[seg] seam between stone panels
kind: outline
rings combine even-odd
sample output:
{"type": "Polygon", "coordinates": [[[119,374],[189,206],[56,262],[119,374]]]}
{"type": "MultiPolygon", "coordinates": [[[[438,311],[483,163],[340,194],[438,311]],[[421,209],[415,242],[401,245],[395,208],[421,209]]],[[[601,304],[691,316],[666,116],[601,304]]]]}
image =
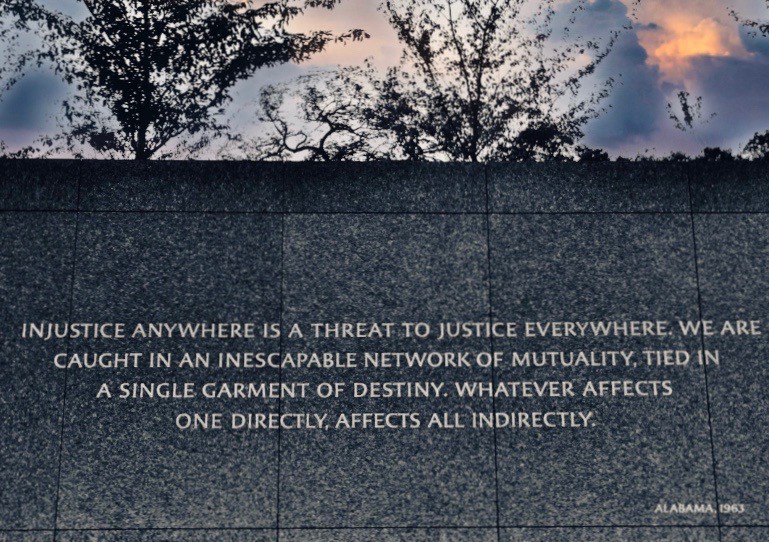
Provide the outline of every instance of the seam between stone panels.
{"type": "MultiPolygon", "coordinates": [[[[279,348],[281,360],[284,354],[284,297],[285,291],[284,284],[285,276],[286,216],[283,212],[281,216],[280,255],[280,270],[279,301],[279,323],[280,327],[279,348]]],[[[277,457],[276,490],[276,542],[280,541],[281,492],[282,436],[282,429],[279,425],[277,435],[277,457]]],[[[283,168],[281,182],[283,197],[283,209],[285,210],[286,177],[285,168],[283,168]]],[[[283,377],[283,369],[282,366],[278,368],[278,377],[279,387],[282,387],[283,377]]],[[[282,394],[278,398],[278,416],[282,414],[283,403],[282,394]]]]}
{"type": "Polygon", "coordinates": [[[42,214],[52,213],[71,214],[167,214],[234,215],[278,216],[283,215],[310,216],[321,215],[405,215],[446,216],[544,216],[595,215],[599,216],[614,215],[654,215],[671,216],[752,215],[769,215],[769,211],[595,211],[531,211],[511,212],[459,211],[355,211],[351,212],[333,211],[316,211],[312,212],[294,211],[222,211],[200,210],[112,210],[52,209],[0,209],[0,213],[19,213],[42,214]]]}
{"type": "MultiPolygon", "coordinates": [[[[280,215],[281,225],[280,248],[279,320],[280,330],[279,343],[279,351],[282,359],[284,352],[284,340],[283,323],[284,301],[285,247],[285,219],[288,208],[286,179],[287,175],[287,168],[285,162],[281,162],[279,169],[281,177],[280,184],[281,188],[280,215]]],[[[280,542],[281,490],[282,437],[282,428],[278,426],[277,443],[276,491],[276,504],[275,537],[276,542],[280,542]]],[[[278,415],[282,415],[283,400],[282,395],[278,397],[278,415]]],[[[283,376],[283,369],[281,365],[278,369],[278,381],[282,386],[283,376]]]]}
{"type": "MultiPolygon", "coordinates": [[[[716,513],[719,541],[722,541],[722,520],[721,516],[717,474],[716,458],[710,396],[708,367],[706,362],[703,366],[706,405],[708,420],[708,426],[711,455],[712,473],[714,485],[714,495],[716,503],[716,513]]],[[[691,181],[689,176],[688,181],[690,204],[690,217],[694,265],[697,294],[698,313],[700,321],[704,318],[700,280],[697,238],[695,224],[695,215],[693,211],[693,199],[691,181]]],[[[700,330],[700,338],[701,346],[704,352],[706,347],[703,330],[700,330]]]]}
{"type": "MultiPolygon", "coordinates": [[[[59,508],[63,462],[64,434],[66,423],[67,391],[68,391],[68,369],[64,370],[59,433],[58,465],[57,469],[56,490],[54,504],[53,539],[56,542],[58,538],[59,508]]],[[[74,309],[74,291],[77,263],[77,255],[79,231],[80,214],[76,211],[73,243],[72,250],[72,260],[70,272],[70,283],[68,317],[68,321],[72,321],[74,309]]],[[[77,176],[77,197],[76,208],[80,208],[82,166],[78,163],[77,176]]],[[[69,357],[71,349],[71,339],[67,338],[67,353],[69,357]]]]}
{"type": "MultiPolygon", "coordinates": [[[[491,219],[488,168],[488,164],[483,167],[484,175],[486,216],[485,218],[487,261],[487,288],[488,316],[490,325],[493,324],[492,281],[491,250],[491,232],[490,221],[491,219]]],[[[495,509],[497,542],[501,542],[501,528],[500,524],[501,520],[500,514],[498,452],[498,432],[495,424],[493,431],[493,448],[494,470],[495,494],[495,509]]],[[[497,411],[496,398],[492,396],[492,409],[495,419],[497,411]]],[[[492,363],[491,374],[492,372],[492,382],[496,382],[496,369],[492,363]]],[[[492,353],[494,350],[494,338],[491,336],[489,342],[492,353]]]]}
{"type": "MultiPolygon", "coordinates": [[[[556,530],[561,529],[585,530],[604,529],[635,529],[642,530],[691,529],[703,530],[717,529],[717,525],[673,524],[657,524],[653,525],[635,524],[574,524],[552,525],[503,525],[499,527],[506,530],[523,529],[556,530]]],[[[496,529],[497,525],[476,525],[472,526],[452,525],[385,525],[383,526],[304,526],[282,528],[281,531],[329,531],[333,530],[344,531],[418,530],[453,530],[488,531],[496,529]]],[[[250,532],[270,532],[276,529],[267,527],[133,527],[111,528],[63,528],[57,529],[57,533],[100,532],[250,532]]],[[[53,533],[53,529],[24,529],[2,528],[0,533],[53,533]]],[[[727,527],[734,528],[767,529],[769,524],[735,524],[727,527]]]]}
{"type": "Polygon", "coordinates": [[[28,213],[35,214],[33,213],[42,214],[58,213],[65,214],[74,214],[78,212],[77,209],[64,209],[46,208],[44,209],[0,209],[0,213],[28,213]]]}
{"type": "Polygon", "coordinates": [[[281,177],[281,212],[285,214],[288,212],[288,197],[287,186],[288,166],[284,160],[279,168],[281,177]]]}

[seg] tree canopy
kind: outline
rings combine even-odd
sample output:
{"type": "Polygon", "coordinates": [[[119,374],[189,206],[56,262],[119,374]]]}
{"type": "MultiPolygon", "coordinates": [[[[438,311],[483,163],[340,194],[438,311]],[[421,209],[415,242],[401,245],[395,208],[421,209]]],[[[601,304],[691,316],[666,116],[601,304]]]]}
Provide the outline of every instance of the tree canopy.
{"type": "MultiPolygon", "coordinates": [[[[586,12],[589,2],[577,0],[565,6],[554,0],[387,0],[381,6],[405,51],[400,65],[380,74],[369,68],[359,70],[354,80],[355,91],[306,79],[296,82],[307,88],[293,95],[305,99],[300,117],[308,124],[322,125],[321,112],[335,110],[336,122],[385,137],[391,145],[385,150],[377,138],[376,148],[367,149],[366,156],[420,160],[490,161],[572,157],[587,150],[578,146],[586,123],[603,111],[601,101],[607,96],[613,80],[596,78],[596,70],[610,52],[622,28],[608,31],[602,39],[580,36],[575,29],[577,19],[586,12]],[[342,107],[354,95],[366,103],[354,108],[342,107]]],[[[307,131],[286,132],[287,123],[277,115],[286,93],[283,89],[268,102],[263,95],[262,102],[268,105],[270,123],[284,131],[280,137],[285,142],[302,140],[302,147],[283,146],[283,153],[307,153],[310,137],[307,131]]],[[[357,151],[336,156],[361,156],[359,139],[348,133],[347,141],[357,146],[357,151]]],[[[311,152],[313,159],[323,159],[324,155],[311,152]]],[[[339,80],[350,79],[349,69],[339,80]]],[[[337,132],[338,142],[346,138],[337,132]]],[[[587,152],[593,159],[601,156],[587,152]]]]}
{"type": "Polygon", "coordinates": [[[3,0],[0,14],[14,31],[0,34],[3,45],[9,45],[19,32],[38,32],[41,46],[5,62],[13,61],[16,74],[21,74],[28,66],[49,63],[57,74],[77,88],[74,99],[65,102],[65,126],[57,141],[69,149],[84,145],[106,155],[146,159],[160,155],[169,142],[178,138],[205,137],[223,132],[224,127],[218,119],[224,105],[230,100],[232,87],[239,81],[250,77],[260,68],[288,62],[300,62],[323,49],[330,42],[362,39],[367,35],[359,29],[338,36],[326,31],[296,33],[289,31],[289,23],[309,7],[333,8],[338,0],[280,0],[265,2],[217,0],[79,0],[89,14],[81,21],[49,8],[35,0],[3,0]]]}

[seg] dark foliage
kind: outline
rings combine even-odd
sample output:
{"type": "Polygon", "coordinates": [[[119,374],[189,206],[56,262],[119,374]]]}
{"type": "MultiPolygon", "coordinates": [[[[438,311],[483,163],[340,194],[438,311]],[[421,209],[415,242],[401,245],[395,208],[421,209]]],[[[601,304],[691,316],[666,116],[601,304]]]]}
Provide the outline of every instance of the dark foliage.
{"type": "Polygon", "coordinates": [[[584,84],[608,54],[617,36],[617,31],[611,32],[603,43],[571,34],[576,19],[588,4],[578,2],[563,30],[556,31],[556,3],[549,0],[534,2],[523,0],[418,0],[387,0],[384,10],[405,48],[404,61],[400,69],[391,71],[385,91],[387,108],[379,109],[381,122],[404,133],[421,133],[421,141],[406,141],[415,151],[427,157],[444,157],[454,160],[470,161],[556,158],[571,155],[586,123],[600,112],[599,103],[608,93],[608,81],[593,92],[584,93],[584,84]]]}
{"type": "Polygon", "coordinates": [[[328,84],[334,76],[299,80],[294,90],[270,88],[261,96],[264,117],[277,131],[267,142],[274,156],[296,155],[313,159],[360,159],[391,158],[411,160],[506,161],[557,159],[605,159],[602,153],[586,152],[578,145],[586,123],[602,112],[600,103],[608,94],[612,81],[593,80],[597,68],[609,53],[621,29],[610,30],[603,41],[572,35],[572,27],[589,2],[580,2],[566,15],[565,28],[556,23],[556,0],[388,0],[382,7],[405,50],[401,64],[381,75],[371,68],[341,70],[336,83],[328,84]],[[289,95],[303,103],[298,127],[293,128],[281,108],[289,95]],[[337,141],[331,153],[325,152],[331,138],[337,141]],[[333,123],[327,115],[333,111],[333,123]]]}
{"type": "Polygon", "coordinates": [[[381,136],[367,122],[373,115],[370,109],[376,100],[369,83],[372,76],[371,67],[351,67],[328,73],[315,73],[301,77],[289,84],[267,86],[260,93],[260,121],[266,124],[270,135],[255,142],[242,142],[238,145],[239,151],[253,159],[281,159],[293,156],[299,156],[310,161],[372,160],[378,158],[377,141],[381,136]],[[284,110],[285,103],[296,105],[298,118],[290,119],[284,110]]]}
{"type": "Polygon", "coordinates": [[[171,140],[189,148],[205,144],[207,138],[224,132],[225,127],[217,119],[235,83],[251,76],[260,68],[287,62],[300,62],[323,49],[330,41],[362,39],[365,34],[357,29],[339,37],[323,31],[306,34],[290,32],[286,25],[307,7],[333,7],[337,0],[280,0],[258,4],[247,1],[233,2],[226,0],[80,0],[89,13],[83,21],[77,21],[61,13],[47,9],[36,0],[3,0],[0,13],[5,21],[12,21],[13,32],[6,32],[0,36],[6,44],[20,32],[37,32],[43,45],[39,48],[15,58],[15,73],[22,74],[27,66],[49,63],[62,78],[77,88],[75,99],[65,103],[63,133],[47,141],[48,146],[60,145],[72,152],[79,146],[87,146],[104,155],[133,157],[143,159],[158,156],[171,140]]]}
{"type": "Polygon", "coordinates": [[[769,160],[769,131],[766,132],[755,134],[745,147],[743,152],[746,158],[753,160],[769,160]]]}
{"type": "Polygon", "coordinates": [[[713,162],[735,161],[735,157],[730,151],[715,147],[706,147],[703,151],[700,157],[696,158],[699,160],[713,162]]]}
{"type": "Polygon", "coordinates": [[[683,91],[679,91],[676,96],[678,100],[677,104],[668,103],[667,108],[668,114],[677,129],[683,131],[691,131],[700,125],[707,124],[710,120],[716,116],[714,113],[708,116],[704,113],[703,106],[703,98],[699,97],[693,98],[689,92],[683,91]]]}

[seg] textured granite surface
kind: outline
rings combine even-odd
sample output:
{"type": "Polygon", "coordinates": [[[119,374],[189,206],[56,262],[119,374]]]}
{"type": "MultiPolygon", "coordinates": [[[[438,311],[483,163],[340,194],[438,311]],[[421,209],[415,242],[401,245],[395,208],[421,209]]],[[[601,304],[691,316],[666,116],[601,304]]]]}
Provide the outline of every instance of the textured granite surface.
{"type": "MultiPolygon", "coordinates": [[[[185,412],[214,412],[245,408],[223,400],[214,405],[203,398],[183,401],[127,401],[96,399],[101,382],[169,381],[201,383],[220,380],[277,381],[276,371],[257,372],[178,369],[127,369],[107,372],[70,370],[59,504],[59,527],[72,528],[136,527],[271,527],[276,522],[277,431],[262,435],[217,431],[178,431],[173,424],[177,414],[185,412]]],[[[280,218],[256,215],[124,214],[91,214],[81,217],[78,257],[74,290],[74,321],[173,322],[279,321],[280,218]]],[[[158,351],[180,356],[185,352],[252,351],[275,348],[277,344],[245,339],[225,343],[213,340],[136,341],[121,341],[121,351],[138,352],[158,351]]],[[[249,403],[248,408],[261,413],[277,410],[276,400],[265,404],[249,403]]],[[[92,340],[88,345],[73,340],[73,351],[99,350],[92,340]]],[[[107,351],[115,346],[107,342],[100,347],[107,351]]]]}
{"type": "Polygon", "coordinates": [[[128,211],[279,212],[283,210],[282,187],[282,166],[276,163],[256,164],[245,162],[152,162],[92,161],[83,163],[81,178],[81,209],[93,211],[115,210],[128,211]]]}
{"type": "Polygon", "coordinates": [[[64,375],[45,362],[61,345],[24,340],[21,336],[23,322],[30,320],[67,320],[69,315],[69,294],[72,263],[71,255],[75,234],[75,217],[61,214],[15,213],[0,213],[0,357],[0,529],[53,528],[54,520],[60,434],[60,421],[64,375]]]}
{"type": "MultiPolygon", "coordinates": [[[[743,503],[747,508],[744,514],[723,515],[725,524],[769,524],[769,433],[766,429],[769,418],[769,367],[766,360],[769,355],[769,335],[765,333],[759,337],[714,336],[705,338],[706,347],[721,351],[723,359],[721,365],[709,369],[713,424],[720,498],[722,503],[743,503]]],[[[769,319],[769,217],[764,215],[711,215],[696,217],[701,288],[704,318],[719,321],[741,319],[769,319]]]]}
{"type": "Polygon", "coordinates": [[[692,205],[694,210],[698,212],[769,212],[769,162],[756,162],[754,163],[717,163],[695,164],[689,165],[692,182],[692,205]]]}
{"type": "Polygon", "coordinates": [[[680,166],[672,164],[606,162],[581,164],[556,163],[540,164],[493,164],[488,167],[490,207],[491,212],[561,213],[568,212],[689,212],[689,200],[687,180],[684,170],[680,166]]]}
{"type": "MultiPolygon", "coordinates": [[[[49,362],[52,353],[114,349],[110,341],[24,342],[17,336],[22,321],[67,321],[72,301],[73,321],[279,321],[286,322],[440,320],[519,320],[697,319],[701,308],[706,319],[769,318],[769,223],[765,182],[767,165],[554,164],[532,165],[321,164],[16,162],[0,169],[0,411],[0,541],[112,542],[318,540],[493,541],[562,541],[764,542],[769,533],[769,473],[765,426],[769,409],[766,338],[706,337],[703,344],[722,353],[722,365],[681,369],[607,368],[577,375],[545,369],[379,370],[219,372],[166,369],[119,371],[54,371],[49,362]],[[95,398],[100,383],[225,380],[274,381],[541,380],[553,378],[601,379],[670,379],[677,393],[670,399],[535,400],[375,399],[236,401],[106,401],[95,398]],[[172,422],[178,412],[245,409],[260,412],[416,411],[422,414],[553,409],[595,410],[597,425],[578,431],[469,430],[218,432],[179,432],[172,422]],[[745,504],[743,514],[654,514],[656,504],[717,502],[721,505],[745,504]]],[[[701,337],[638,339],[429,342],[398,338],[387,341],[282,339],[241,341],[237,350],[323,351],[504,350],[699,349],[701,337]]],[[[119,351],[216,352],[234,347],[213,340],[135,341],[120,342],[119,351]]]]}
{"type": "Polygon", "coordinates": [[[54,542],[54,531],[46,532],[35,532],[13,531],[6,531],[4,532],[0,532],[0,542],[54,542]]]}
{"type": "MultiPolygon", "coordinates": [[[[572,370],[561,368],[501,368],[497,373],[498,381],[527,380],[571,380],[579,393],[587,380],[671,380],[676,394],[655,400],[638,398],[499,399],[496,408],[501,412],[540,410],[594,411],[596,426],[582,430],[498,430],[499,480],[501,524],[512,525],[716,524],[715,514],[666,515],[653,513],[657,504],[675,502],[715,503],[703,369],[699,367],[664,369],[641,366],[572,370]]],[[[494,317],[499,320],[536,321],[690,320],[698,317],[696,283],[689,217],[664,215],[556,216],[495,216],[491,223],[492,304],[494,317]]],[[[698,350],[700,341],[668,337],[639,339],[610,337],[602,340],[574,338],[544,339],[528,338],[495,341],[495,348],[519,352],[563,350],[568,351],[669,349],[698,350]]]]}
{"type": "MultiPolygon", "coordinates": [[[[284,320],[285,324],[338,321],[393,322],[451,320],[481,321],[488,316],[485,227],[482,216],[344,216],[297,216],[286,219],[286,242],[284,320]]],[[[431,526],[493,525],[495,521],[493,433],[468,430],[433,431],[422,428],[414,430],[390,430],[291,432],[283,433],[281,480],[281,527],[393,526],[410,525],[431,526]]],[[[283,401],[283,411],[305,410],[328,413],[332,418],[339,412],[419,412],[426,423],[433,412],[465,412],[470,409],[491,410],[490,400],[428,399],[354,399],[346,397],[337,402],[299,399],[283,401]]],[[[315,371],[283,370],[284,381],[417,381],[490,380],[490,370],[368,369],[357,368],[328,374],[315,371]]],[[[459,344],[439,344],[413,340],[337,340],[287,340],[286,351],[305,351],[313,345],[319,351],[362,352],[369,351],[402,352],[426,350],[450,351],[459,344]]],[[[484,341],[467,341],[461,349],[483,350],[484,341]]]]}
{"type": "Polygon", "coordinates": [[[59,160],[33,160],[27,161],[0,159],[0,210],[75,210],[78,206],[78,183],[80,162],[59,160]]]}
{"type": "Polygon", "coordinates": [[[548,529],[519,529],[503,530],[500,538],[501,542],[719,542],[718,529],[714,528],[591,528],[584,529],[564,528],[548,529]]]}
{"type": "Polygon", "coordinates": [[[319,529],[295,531],[281,531],[280,540],[284,542],[497,542],[497,530],[489,529],[459,529],[365,529],[333,530],[319,529]]]}
{"type": "Polygon", "coordinates": [[[723,533],[722,542],[763,542],[769,539],[769,528],[763,527],[755,527],[751,528],[724,528],[723,533]]]}
{"type": "Polygon", "coordinates": [[[286,203],[288,212],[341,212],[345,213],[362,212],[485,212],[485,183],[483,167],[475,164],[399,163],[374,162],[370,163],[340,163],[336,164],[286,163],[286,203]]]}
{"type": "Polygon", "coordinates": [[[91,531],[61,532],[57,534],[56,542],[274,542],[277,537],[276,531],[264,530],[212,530],[200,531],[190,530],[184,531],[162,530],[160,531],[91,531]]]}

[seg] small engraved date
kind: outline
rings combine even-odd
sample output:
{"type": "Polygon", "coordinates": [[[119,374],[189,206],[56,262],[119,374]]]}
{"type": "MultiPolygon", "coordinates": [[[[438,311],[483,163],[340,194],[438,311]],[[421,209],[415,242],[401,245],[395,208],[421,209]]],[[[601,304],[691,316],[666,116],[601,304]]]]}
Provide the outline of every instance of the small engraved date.
{"type": "Polygon", "coordinates": [[[723,503],[718,506],[710,503],[659,503],[655,508],[654,513],[667,515],[686,514],[707,514],[716,515],[716,508],[722,514],[744,514],[746,511],[746,505],[739,503],[723,503]]]}

